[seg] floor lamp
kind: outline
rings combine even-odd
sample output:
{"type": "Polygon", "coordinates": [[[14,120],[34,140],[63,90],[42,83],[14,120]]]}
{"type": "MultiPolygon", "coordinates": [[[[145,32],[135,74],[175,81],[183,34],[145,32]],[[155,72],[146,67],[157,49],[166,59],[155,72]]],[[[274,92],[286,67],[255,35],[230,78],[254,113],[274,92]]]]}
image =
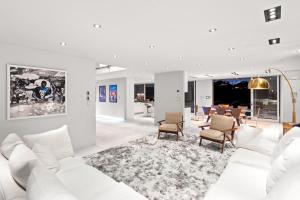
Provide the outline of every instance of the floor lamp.
{"type": "MultiPolygon", "coordinates": [[[[267,72],[271,72],[271,70],[274,70],[280,72],[287,82],[290,89],[292,100],[292,123],[296,123],[296,100],[295,95],[290,82],[287,77],[281,70],[273,68],[271,68],[267,70],[267,72]]],[[[257,78],[250,80],[248,84],[248,88],[251,89],[258,90],[265,89],[269,89],[270,86],[268,81],[267,80],[263,78],[257,77],[257,78]]]]}

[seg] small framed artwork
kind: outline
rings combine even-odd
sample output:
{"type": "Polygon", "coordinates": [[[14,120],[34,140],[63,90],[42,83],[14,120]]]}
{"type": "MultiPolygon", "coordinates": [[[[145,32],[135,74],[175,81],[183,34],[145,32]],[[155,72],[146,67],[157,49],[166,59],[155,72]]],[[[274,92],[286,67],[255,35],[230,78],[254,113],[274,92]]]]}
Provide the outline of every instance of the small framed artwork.
{"type": "Polygon", "coordinates": [[[117,103],[117,85],[109,85],[109,102],[113,103],[117,103]]]}
{"type": "Polygon", "coordinates": [[[8,64],[7,67],[7,120],[19,119],[34,118],[58,115],[63,115],[67,114],[67,72],[65,71],[53,69],[39,68],[35,67],[14,65],[8,64]]]}
{"type": "Polygon", "coordinates": [[[106,102],[106,86],[99,86],[99,102],[106,102]]]}

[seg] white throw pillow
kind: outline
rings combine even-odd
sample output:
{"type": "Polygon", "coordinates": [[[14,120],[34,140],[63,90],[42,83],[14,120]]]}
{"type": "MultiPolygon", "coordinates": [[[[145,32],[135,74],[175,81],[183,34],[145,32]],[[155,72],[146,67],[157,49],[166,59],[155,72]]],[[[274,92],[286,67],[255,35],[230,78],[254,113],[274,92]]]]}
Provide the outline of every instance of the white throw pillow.
{"type": "Polygon", "coordinates": [[[42,167],[35,167],[32,171],[28,180],[27,186],[27,190],[26,194],[27,200],[79,200],[71,194],[65,187],[61,181],[52,173],[46,169],[42,167]]]}
{"type": "Polygon", "coordinates": [[[1,152],[3,156],[7,159],[9,159],[10,156],[15,147],[19,144],[23,144],[23,142],[21,138],[16,134],[14,133],[10,133],[3,141],[1,145],[1,152]]]}
{"type": "Polygon", "coordinates": [[[3,188],[1,182],[0,184],[0,200],[5,200],[5,198],[3,188]]]}
{"type": "Polygon", "coordinates": [[[56,158],[60,160],[61,159],[74,156],[74,153],[70,138],[68,132],[68,127],[65,125],[60,128],[42,133],[29,135],[24,136],[24,140],[27,145],[31,148],[37,143],[43,145],[48,146],[56,157],[56,158]]]}
{"type": "Polygon", "coordinates": [[[25,189],[26,187],[27,180],[29,176],[32,169],[32,163],[37,162],[37,158],[33,151],[30,149],[24,144],[21,144],[16,146],[10,157],[9,162],[9,167],[12,175],[15,181],[21,186],[25,189]]]}
{"type": "Polygon", "coordinates": [[[267,178],[267,192],[271,191],[271,190],[279,179],[283,176],[285,172],[294,167],[299,166],[300,166],[300,138],[296,138],[289,144],[281,155],[276,158],[272,164],[272,167],[267,178]]]}
{"type": "Polygon", "coordinates": [[[275,146],[279,139],[279,130],[273,127],[267,128],[261,129],[263,128],[257,128],[246,125],[243,125],[237,133],[236,132],[235,141],[236,147],[247,149],[264,154],[265,155],[271,156],[273,152],[275,146]]]}
{"type": "Polygon", "coordinates": [[[272,162],[280,155],[291,142],[294,138],[300,138],[300,128],[298,127],[294,127],[287,132],[286,132],[277,145],[275,146],[271,159],[272,162]]]}
{"type": "Polygon", "coordinates": [[[36,143],[33,148],[33,152],[34,152],[41,162],[43,164],[51,171],[55,173],[60,169],[60,165],[57,159],[54,154],[53,154],[48,146],[41,145],[37,143],[36,143]]]}
{"type": "Polygon", "coordinates": [[[268,194],[266,198],[266,200],[298,200],[300,197],[300,166],[298,166],[291,169],[290,169],[280,178],[276,184],[268,194]]]}

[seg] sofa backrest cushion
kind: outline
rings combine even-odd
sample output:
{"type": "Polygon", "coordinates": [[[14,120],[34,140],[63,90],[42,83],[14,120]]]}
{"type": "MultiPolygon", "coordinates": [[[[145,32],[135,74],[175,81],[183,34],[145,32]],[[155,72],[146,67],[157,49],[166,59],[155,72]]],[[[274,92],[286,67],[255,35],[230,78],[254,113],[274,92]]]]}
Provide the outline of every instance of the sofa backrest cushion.
{"type": "Polygon", "coordinates": [[[236,147],[247,149],[269,156],[271,156],[276,145],[277,144],[280,137],[280,131],[278,127],[261,128],[253,127],[246,125],[242,125],[240,129],[238,131],[235,136],[235,141],[236,147]]]}
{"type": "Polygon", "coordinates": [[[10,156],[15,147],[19,144],[23,144],[23,142],[21,138],[16,134],[15,133],[11,133],[2,141],[0,149],[3,156],[7,159],[9,159],[10,156]]]}
{"type": "Polygon", "coordinates": [[[29,135],[24,136],[24,140],[27,145],[31,148],[33,148],[34,144],[39,143],[37,144],[48,146],[51,150],[58,160],[65,158],[74,156],[74,153],[70,137],[69,138],[68,127],[65,125],[60,128],[42,133],[29,135]]]}
{"type": "Polygon", "coordinates": [[[281,155],[276,158],[272,164],[272,167],[267,178],[267,192],[270,192],[271,190],[280,178],[289,170],[297,166],[300,166],[300,138],[296,138],[287,146],[281,155]]]}
{"type": "Polygon", "coordinates": [[[37,158],[33,151],[30,149],[24,144],[19,144],[21,145],[17,145],[12,153],[8,162],[9,162],[9,166],[11,173],[11,174],[14,179],[19,185],[25,189],[28,178],[32,169],[31,165],[33,162],[37,162],[37,158]]]}
{"type": "Polygon", "coordinates": [[[211,124],[210,128],[212,129],[221,131],[231,129],[233,128],[234,122],[233,118],[231,117],[220,115],[211,115],[211,124]]]}
{"type": "Polygon", "coordinates": [[[291,142],[294,138],[300,138],[300,128],[298,127],[294,127],[287,132],[284,135],[280,140],[278,144],[275,146],[271,159],[272,162],[280,155],[291,142]]]}
{"type": "Polygon", "coordinates": [[[4,198],[5,196],[4,200],[12,200],[25,198],[26,194],[24,190],[19,186],[13,178],[11,174],[8,162],[8,159],[7,161],[1,153],[0,155],[0,184],[3,190],[2,191],[4,198]]]}
{"type": "Polygon", "coordinates": [[[2,184],[0,184],[0,200],[5,200],[4,192],[3,189],[2,184]]]}
{"type": "Polygon", "coordinates": [[[296,167],[290,169],[280,178],[276,184],[268,194],[265,199],[266,200],[279,200],[283,199],[290,200],[298,200],[300,196],[300,166],[296,166],[296,167]]]}
{"type": "Polygon", "coordinates": [[[27,200],[78,200],[75,196],[70,193],[59,179],[51,172],[45,168],[43,167],[38,166],[33,169],[28,180],[27,187],[27,193],[26,191],[27,200]]]}
{"type": "Polygon", "coordinates": [[[53,153],[52,153],[50,148],[49,147],[44,145],[39,145],[41,144],[37,143],[35,144],[34,145],[32,151],[33,149],[33,151],[41,162],[43,164],[51,171],[55,173],[60,169],[60,165],[57,159],[53,153]]]}

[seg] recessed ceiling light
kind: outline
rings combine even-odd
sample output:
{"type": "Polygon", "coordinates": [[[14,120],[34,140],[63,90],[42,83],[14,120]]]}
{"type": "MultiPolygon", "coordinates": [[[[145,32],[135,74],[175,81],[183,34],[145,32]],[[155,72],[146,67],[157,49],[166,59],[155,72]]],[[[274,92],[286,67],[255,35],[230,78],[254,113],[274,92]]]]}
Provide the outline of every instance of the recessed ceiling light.
{"type": "Polygon", "coordinates": [[[102,28],[102,25],[98,24],[93,24],[93,27],[97,29],[102,28]]]}
{"type": "Polygon", "coordinates": [[[183,56],[179,56],[179,60],[183,60],[183,56]]]}
{"type": "Polygon", "coordinates": [[[148,48],[152,49],[156,47],[154,44],[152,44],[148,46],[150,47],[148,48]]]}
{"type": "Polygon", "coordinates": [[[280,38],[275,38],[267,40],[269,41],[269,45],[279,44],[280,42],[280,38]]]}
{"type": "Polygon", "coordinates": [[[244,57],[240,57],[240,61],[244,61],[246,59],[244,57]]]}
{"type": "Polygon", "coordinates": [[[99,68],[108,67],[110,65],[106,64],[103,64],[99,63],[98,66],[99,68]]]}
{"type": "Polygon", "coordinates": [[[240,75],[236,72],[232,72],[231,74],[235,76],[236,76],[240,75]]]}
{"type": "Polygon", "coordinates": [[[232,51],[236,49],[232,47],[227,49],[230,51],[232,51]]]}
{"type": "Polygon", "coordinates": [[[65,42],[60,42],[60,46],[66,46],[68,44],[65,42]]]}
{"type": "Polygon", "coordinates": [[[267,74],[270,74],[272,72],[270,71],[272,70],[269,69],[265,70],[266,75],[267,74]]]}
{"type": "Polygon", "coordinates": [[[113,55],[114,59],[117,59],[119,57],[115,54],[113,55]]]}
{"type": "Polygon", "coordinates": [[[147,66],[150,64],[146,61],[145,64],[147,66]]]}
{"type": "Polygon", "coordinates": [[[299,50],[298,48],[297,53],[300,53],[300,49],[299,50]]]}
{"type": "Polygon", "coordinates": [[[264,11],[265,21],[267,22],[279,19],[281,18],[281,6],[278,6],[273,8],[265,10],[264,11]]]}
{"type": "Polygon", "coordinates": [[[217,28],[212,28],[208,30],[210,31],[208,32],[213,32],[217,31],[217,28]]]}

